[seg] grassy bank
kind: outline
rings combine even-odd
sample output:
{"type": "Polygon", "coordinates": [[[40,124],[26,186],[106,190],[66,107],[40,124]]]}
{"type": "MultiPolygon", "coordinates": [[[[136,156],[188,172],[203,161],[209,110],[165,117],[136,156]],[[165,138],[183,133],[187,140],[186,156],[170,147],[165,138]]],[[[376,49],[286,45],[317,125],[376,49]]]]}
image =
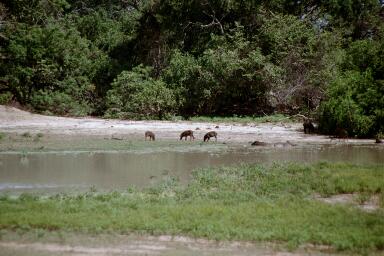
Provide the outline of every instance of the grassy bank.
{"type": "Polygon", "coordinates": [[[358,166],[346,164],[319,163],[314,165],[276,165],[267,167],[256,165],[245,165],[227,168],[205,169],[194,172],[194,179],[187,187],[183,187],[174,179],[169,177],[159,185],[144,190],[128,189],[124,192],[98,193],[94,191],[78,195],[66,195],[60,194],[47,198],[25,194],[17,198],[2,196],[0,202],[0,228],[6,230],[48,230],[77,231],[89,233],[114,232],[123,233],[136,232],[154,234],[177,234],[221,240],[279,241],[292,248],[308,243],[325,245],[329,245],[336,250],[367,252],[384,250],[384,166],[358,166]],[[358,201],[347,204],[330,204],[314,199],[314,195],[329,196],[344,193],[359,193],[358,201]],[[355,206],[374,195],[379,198],[378,209],[367,213],[355,206]]]}
{"type": "Polygon", "coordinates": [[[144,141],[144,135],[136,136],[119,135],[113,136],[91,135],[65,135],[39,134],[25,133],[21,134],[11,133],[4,133],[3,137],[0,141],[0,152],[20,152],[24,153],[33,152],[70,151],[100,151],[101,149],[104,151],[125,151],[140,152],[163,151],[197,151],[201,150],[210,151],[225,149],[229,147],[221,143],[203,143],[202,139],[192,141],[179,141],[178,135],[173,139],[159,139],[155,141],[144,141]]]}

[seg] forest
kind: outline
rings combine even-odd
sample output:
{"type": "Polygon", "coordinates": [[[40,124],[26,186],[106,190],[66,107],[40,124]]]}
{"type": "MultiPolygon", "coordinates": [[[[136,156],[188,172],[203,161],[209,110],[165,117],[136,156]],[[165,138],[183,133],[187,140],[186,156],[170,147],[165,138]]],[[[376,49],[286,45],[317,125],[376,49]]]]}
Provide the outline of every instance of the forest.
{"type": "Polygon", "coordinates": [[[189,118],[195,116],[260,116],[273,114],[304,115],[318,121],[320,133],[333,134],[339,128],[345,129],[350,136],[363,137],[384,136],[384,0],[333,0],[325,1],[303,0],[248,0],[5,0],[0,3],[0,104],[17,104],[39,113],[72,116],[90,115],[111,118],[134,119],[171,119],[175,117],[189,118]]]}

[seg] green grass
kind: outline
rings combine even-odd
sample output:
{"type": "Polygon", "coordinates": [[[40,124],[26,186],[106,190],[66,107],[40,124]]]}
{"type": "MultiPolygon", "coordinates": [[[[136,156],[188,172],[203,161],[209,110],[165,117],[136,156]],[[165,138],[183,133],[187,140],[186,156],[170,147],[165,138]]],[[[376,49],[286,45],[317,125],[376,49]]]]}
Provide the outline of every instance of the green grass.
{"type": "Polygon", "coordinates": [[[181,186],[173,177],[168,177],[160,184],[143,190],[133,189],[108,193],[98,193],[94,190],[78,195],[59,194],[48,198],[25,194],[17,198],[6,196],[0,197],[0,229],[9,230],[54,230],[88,232],[92,233],[109,232],[127,233],[134,232],[153,234],[177,234],[221,240],[279,241],[291,249],[308,243],[332,246],[336,250],[368,253],[384,249],[384,215],[383,204],[373,212],[365,212],[351,204],[343,205],[331,205],[313,199],[313,194],[330,195],[345,193],[364,193],[364,197],[378,194],[383,199],[384,185],[384,166],[360,166],[345,164],[320,163],[313,165],[275,165],[271,166],[249,165],[198,170],[193,173],[193,181],[187,186],[181,186]]]}
{"type": "Polygon", "coordinates": [[[22,151],[31,152],[71,151],[100,151],[101,149],[105,151],[129,151],[136,152],[169,151],[198,151],[202,150],[209,151],[222,150],[228,148],[228,146],[221,143],[203,143],[202,138],[198,138],[194,141],[180,141],[177,134],[173,140],[167,140],[145,141],[144,136],[141,138],[125,139],[117,140],[113,139],[93,136],[73,137],[56,137],[52,135],[34,136],[33,140],[27,140],[23,137],[8,135],[9,139],[0,141],[0,151],[11,151],[18,152],[22,151]]]}
{"type": "Polygon", "coordinates": [[[242,123],[246,124],[248,123],[252,123],[279,122],[293,122],[294,120],[287,116],[280,114],[275,114],[277,115],[263,116],[259,117],[247,116],[243,116],[221,117],[217,117],[199,116],[191,117],[189,120],[197,122],[208,122],[229,123],[242,123]]]}

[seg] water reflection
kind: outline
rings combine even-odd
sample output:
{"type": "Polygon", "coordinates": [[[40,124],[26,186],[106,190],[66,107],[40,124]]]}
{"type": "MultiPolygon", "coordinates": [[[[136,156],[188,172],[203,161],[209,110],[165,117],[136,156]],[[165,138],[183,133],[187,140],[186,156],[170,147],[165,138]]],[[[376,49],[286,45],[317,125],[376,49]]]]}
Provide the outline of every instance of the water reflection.
{"type": "Polygon", "coordinates": [[[242,148],[235,148],[229,151],[219,153],[199,152],[168,152],[146,153],[118,152],[76,153],[42,153],[20,154],[0,154],[0,191],[26,191],[30,190],[57,191],[89,188],[91,186],[101,189],[121,189],[133,185],[141,187],[155,183],[164,176],[169,175],[177,176],[183,182],[187,182],[190,178],[190,174],[193,169],[212,166],[228,165],[241,162],[250,163],[270,163],[280,161],[305,162],[330,161],[341,161],[359,164],[384,164],[384,148],[379,146],[324,145],[320,146],[283,148],[256,148],[252,147],[242,148]]]}

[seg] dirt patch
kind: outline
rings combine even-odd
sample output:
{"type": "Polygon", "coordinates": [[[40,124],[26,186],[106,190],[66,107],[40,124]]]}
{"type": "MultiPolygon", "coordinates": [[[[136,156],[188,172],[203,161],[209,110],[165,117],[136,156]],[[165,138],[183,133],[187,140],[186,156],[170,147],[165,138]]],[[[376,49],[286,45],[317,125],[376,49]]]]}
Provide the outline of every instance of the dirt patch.
{"type": "MultiPolygon", "coordinates": [[[[48,238],[28,238],[24,235],[10,241],[5,236],[0,243],[0,250],[3,255],[81,255],[167,255],[204,255],[208,256],[213,255],[238,255],[242,256],[253,255],[297,256],[302,255],[329,255],[330,248],[310,245],[291,252],[284,252],[278,244],[268,243],[234,242],[219,242],[202,239],[197,239],[180,236],[150,236],[128,235],[98,235],[90,236],[70,233],[65,235],[65,238],[61,238],[57,233],[50,233],[48,238]]],[[[10,236],[15,236],[15,234],[7,234],[10,236]]]]}
{"type": "Polygon", "coordinates": [[[320,197],[322,196],[316,194],[315,199],[326,203],[333,204],[347,204],[352,205],[364,211],[371,212],[376,210],[380,208],[380,200],[378,195],[364,195],[355,193],[351,193],[349,194],[343,194],[335,195],[328,197],[320,197]]]}

